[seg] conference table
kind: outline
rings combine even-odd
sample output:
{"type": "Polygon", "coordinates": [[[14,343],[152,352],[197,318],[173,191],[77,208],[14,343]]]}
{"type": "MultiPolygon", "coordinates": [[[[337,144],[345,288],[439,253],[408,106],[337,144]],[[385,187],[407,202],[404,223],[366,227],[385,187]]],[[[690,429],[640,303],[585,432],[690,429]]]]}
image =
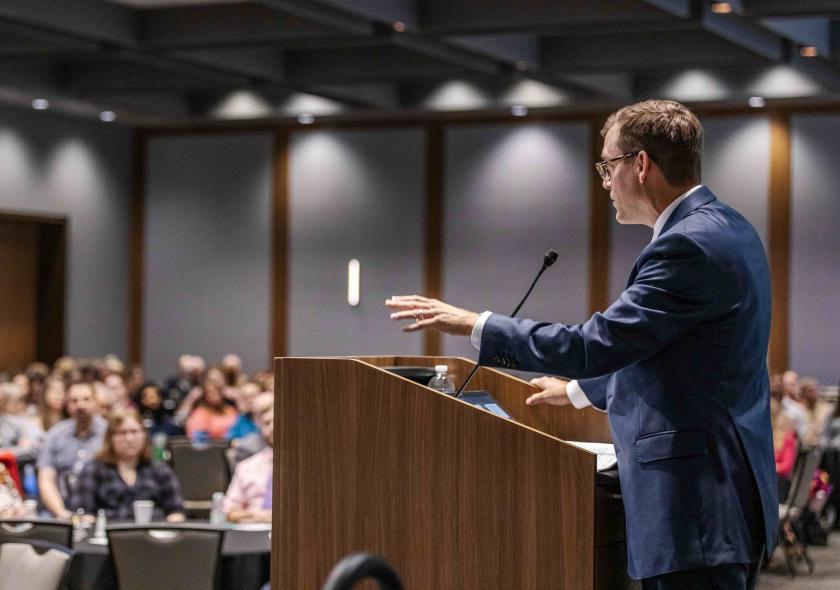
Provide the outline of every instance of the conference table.
{"type": "MultiPolygon", "coordinates": [[[[222,561],[220,569],[220,589],[229,589],[258,590],[268,581],[270,572],[270,525],[224,525],[225,531],[222,548],[222,561]]],[[[88,538],[74,543],[75,556],[69,571],[69,590],[117,590],[116,574],[109,553],[107,541],[88,538]]],[[[188,523],[195,526],[205,526],[216,529],[204,521],[188,523]]]]}

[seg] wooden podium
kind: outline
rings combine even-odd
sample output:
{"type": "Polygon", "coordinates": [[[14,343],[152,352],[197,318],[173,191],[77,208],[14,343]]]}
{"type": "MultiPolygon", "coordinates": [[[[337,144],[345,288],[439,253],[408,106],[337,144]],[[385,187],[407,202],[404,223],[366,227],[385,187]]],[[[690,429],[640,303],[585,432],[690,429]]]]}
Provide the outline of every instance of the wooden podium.
{"type": "Polygon", "coordinates": [[[624,526],[620,495],[596,487],[595,456],[560,440],[610,441],[606,415],[591,408],[581,411],[570,407],[524,406],[524,399],[535,390],[528,383],[494,369],[480,368],[469,388],[488,390],[517,421],[510,421],[385,371],[379,367],[448,365],[459,383],[473,366],[467,359],[436,357],[368,357],[364,358],[278,358],[275,362],[275,405],[272,560],[272,588],[319,590],[333,566],[347,554],[364,550],[382,556],[395,567],[408,590],[473,589],[580,589],[626,588],[624,526]]]}

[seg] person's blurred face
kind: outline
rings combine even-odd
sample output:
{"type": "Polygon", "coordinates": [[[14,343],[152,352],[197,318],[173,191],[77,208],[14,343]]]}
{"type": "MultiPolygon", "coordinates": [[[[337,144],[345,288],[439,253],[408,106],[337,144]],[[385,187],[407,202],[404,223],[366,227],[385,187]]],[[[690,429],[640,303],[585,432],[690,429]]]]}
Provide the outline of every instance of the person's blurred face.
{"type": "Polygon", "coordinates": [[[158,409],[163,401],[159,390],[155,387],[150,386],[144,388],[141,392],[140,399],[141,403],[144,407],[154,411],[158,409]]]}
{"type": "Polygon", "coordinates": [[[224,403],[224,397],[219,386],[209,384],[205,387],[204,398],[205,404],[212,409],[221,409],[224,403]]]}
{"type": "Polygon", "coordinates": [[[127,390],[125,382],[121,376],[116,374],[111,374],[106,377],[104,383],[106,387],[110,390],[112,399],[116,402],[123,402],[127,396],[127,390]]]}
{"type": "Polygon", "coordinates": [[[799,375],[793,371],[786,371],[782,377],[782,381],[783,391],[785,395],[793,399],[798,399],[798,385],[799,375]]]}
{"type": "Polygon", "coordinates": [[[27,374],[20,373],[15,375],[12,381],[13,384],[20,388],[24,396],[28,395],[30,388],[31,384],[27,374]]]}
{"type": "Polygon", "coordinates": [[[240,413],[246,414],[252,411],[253,403],[254,399],[260,394],[260,388],[255,384],[250,383],[243,385],[240,389],[238,399],[238,408],[240,413]]]}
{"type": "Polygon", "coordinates": [[[111,444],[117,458],[124,461],[132,461],[138,459],[144,450],[146,442],[146,435],[143,426],[132,417],[123,420],[119,427],[114,430],[112,434],[111,444]]]}
{"type": "Polygon", "coordinates": [[[208,386],[212,385],[221,388],[226,386],[226,381],[224,373],[220,369],[213,367],[207,371],[205,382],[208,386]]]}
{"type": "Polygon", "coordinates": [[[75,418],[78,422],[85,423],[90,422],[97,409],[97,404],[92,386],[84,384],[75,384],[70,387],[67,392],[67,410],[69,415],[75,418]]]}
{"type": "Polygon", "coordinates": [[[59,411],[63,409],[65,405],[65,397],[66,395],[63,383],[53,380],[48,383],[44,396],[44,402],[48,409],[55,411],[59,411]]]}
{"type": "Polygon", "coordinates": [[[262,436],[269,446],[273,445],[274,417],[274,412],[273,407],[270,407],[258,416],[258,423],[262,436]]]}
{"type": "Polygon", "coordinates": [[[800,394],[802,401],[811,406],[815,405],[819,398],[817,383],[810,379],[804,379],[800,388],[800,394]]]}

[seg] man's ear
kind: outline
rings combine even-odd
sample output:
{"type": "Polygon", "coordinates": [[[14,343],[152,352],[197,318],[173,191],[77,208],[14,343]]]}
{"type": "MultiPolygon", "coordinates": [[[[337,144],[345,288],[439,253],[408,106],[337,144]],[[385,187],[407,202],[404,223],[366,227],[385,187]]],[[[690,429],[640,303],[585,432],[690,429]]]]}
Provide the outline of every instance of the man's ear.
{"type": "Polygon", "coordinates": [[[646,151],[643,150],[639,152],[634,165],[634,170],[641,185],[644,184],[650,172],[650,169],[653,163],[646,151]]]}

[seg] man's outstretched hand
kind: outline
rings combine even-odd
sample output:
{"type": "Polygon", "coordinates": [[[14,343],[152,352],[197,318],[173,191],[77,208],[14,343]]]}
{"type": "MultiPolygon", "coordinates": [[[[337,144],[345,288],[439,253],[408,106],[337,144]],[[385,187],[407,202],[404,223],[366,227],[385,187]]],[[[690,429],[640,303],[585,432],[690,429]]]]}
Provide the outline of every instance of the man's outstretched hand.
{"type": "Polygon", "coordinates": [[[458,308],[437,300],[417,295],[409,295],[407,296],[394,296],[386,300],[386,307],[394,310],[389,317],[393,320],[412,320],[409,324],[402,327],[404,332],[412,332],[428,328],[432,328],[448,334],[464,336],[470,336],[473,328],[479,316],[474,312],[458,308]]]}
{"type": "Polygon", "coordinates": [[[526,399],[526,405],[533,405],[544,404],[560,406],[568,405],[571,403],[568,396],[566,387],[569,381],[553,377],[545,377],[533,378],[530,383],[542,390],[532,395],[526,399]]]}

